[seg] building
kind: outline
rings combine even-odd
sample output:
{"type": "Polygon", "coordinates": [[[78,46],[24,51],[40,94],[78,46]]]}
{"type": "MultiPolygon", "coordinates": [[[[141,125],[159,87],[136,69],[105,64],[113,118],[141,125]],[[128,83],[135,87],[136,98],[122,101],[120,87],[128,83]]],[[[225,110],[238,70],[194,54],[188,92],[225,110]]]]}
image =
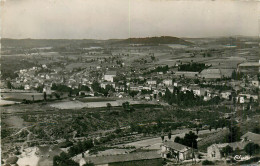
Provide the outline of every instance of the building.
{"type": "Polygon", "coordinates": [[[206,90],[203,88],[198,87],[200,86],[190,86],[187,88],[189,91],[193,91],[194,95],[201,96],[203,96],[205,94],[206,90]]]}
{"type": "Polygon", "coordinates": [[[207,158],[211,160],[219,160],[223,157],[221,153],[222,149],[227,146],[230,146],[233,150],[234,152],[236,149],[240,149],[240,150],[244,149],[244,148],[248,142],[242,141],[240,142],[226,143],[218,144],[214,144],[208,147],[207,150],[207,158]]]}
{"type": "Polygon", "coordinates": [[[126,166],[139,165],[162,165],[162,159],[160,155],[157,151],[151,151],[147,152],[139,152],[124,154],[115,155],[105,156],[89,157],[85,157],[83,162],[81,162],[82,165],[88,162],[92,162],[94,165],[99,166],[105,166],[122,165],[126,166]]]}
{"type": "Polygon", "coordinates": [[[246,73],[250,73],[253,74],[251,73],[258,74],[260,71],[260,59],[259,62],[248,62],[242,63],[237,66],[237,71],[240,72],[246,73]]]}
{"type": "Polygon", "coordinates": [[[226,92],[221,92],[221,97],[228,100],[230,98],[231,92],[232,91],[224,91],[226,92]]]}
{"type": "Polygon", "coordinates": [[[116,77],[116,71],[107,71],[104,76],[104,80],[111,82],[114,82],[114,77],[116,77]]]}
{"type": "Polygon", "coordinates": [[[177,73],[176,71],[174,75],[177,76],[189,78],[196,78],[198,76],[199,72],[195,72],[183,71],[177,71],[177,73]]]}
{"type": "Polygon", "coordinates": [[[260,134],[252,133],[253,132],[248,132],[242,136],[241,137],[242,141],[248,141],[258,144],[260,147],[260,134]]]}
{"type": "Polygon", "coordinates": [[[105,90],[106,86],[108,86],[109,85],[113,87],[114,89],[115,87],[115,83],[111,82],[103,82],[100,84],[101,88],[104,88],[105,90]]]}
{"type": "Polygon", "coordinates": [[[163,79],[163,84],[167,86],[171,86],[173,83],[171,79],[165,79],[164,81],[163,79]]]}
{"type": "Polygon", "coordinates": [[[145,82],[149,85],[156,85],[157,84],[156,80],[152,80],[150,79],[145,82]]]}
{"type": "Polygon", "coordinates": [[[172,141],[166,141],[168,142],[164,142],[161,146],[161,154],[163,158],[175,158],[177,160],[181,160],[181,161],[189,159],[193,158],[192,157],[192,148],[189,147],[172,141]]]}
{"type": "Polygon", "coordinates": [[[243,104],[244,102],[245,104],[245,100],[243,96],[239,97],[239,103],[243,104]]]}
{"type": "Polygon", "coordinates": [[[247,93],[243,94],[241,94],[243,93],[239,94],[239,97],[244,99],[241,99],[241,101],[243,100],[244,102],[240,102],[240,103],[244,103],[245,101],[245,100],[250,101],[250,99],[251,97],[253,101],[257,101],[258,99],[258,95],[246,94],[247,93]]]}

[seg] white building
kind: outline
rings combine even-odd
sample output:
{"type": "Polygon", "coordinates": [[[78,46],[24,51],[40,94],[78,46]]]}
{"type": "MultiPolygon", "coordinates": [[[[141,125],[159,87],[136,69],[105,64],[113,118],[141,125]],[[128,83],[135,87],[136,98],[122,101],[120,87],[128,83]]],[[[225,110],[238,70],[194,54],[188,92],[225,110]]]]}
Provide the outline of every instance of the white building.
{"type": "Polygon", "coordinates": [[[101,88],[104,88],[105,89],[107,85],[109,85],[113,87],[114,89],[115,87],[115,83],[109,82],[103,82],[100,84],[101,88]]]}
{"type": "Polygon", "coordinates": [[[148,85],[156,85],[157,81],[156,83],[156,80],[148,80],[146,81],[148,85]]]}
{"type": "Polygon", "coordinates": [[[104,80],[111,82],[114,82],[114,77],[116,77],[116,71],[107,71],[105,75],[104,76],[104,80]]]}
{"type": "Polygon", "coordinates": [[[186,146],[172,141],[166,141],[168,142],[164,142],[161,147],[161,154],[163,158],[175,158],[175,159],[183,161],[184,160],[191,159],[192,157],[192,148],[186,146]]]}
{"type": "Polygon", "coordinates": [[[221,97],[225,99],[229,99],[229,97],[231,94],[231,92],[229,91],[225,91],[227,92],[222,92],[221,95],[221,97]]]}
{"type": "Polygon", "coordinates": [[[164,80],[163,79],[163,84],[165,84],[167,86],[171,86],[172,84],[172,80],[168,79],[164,80]]]}

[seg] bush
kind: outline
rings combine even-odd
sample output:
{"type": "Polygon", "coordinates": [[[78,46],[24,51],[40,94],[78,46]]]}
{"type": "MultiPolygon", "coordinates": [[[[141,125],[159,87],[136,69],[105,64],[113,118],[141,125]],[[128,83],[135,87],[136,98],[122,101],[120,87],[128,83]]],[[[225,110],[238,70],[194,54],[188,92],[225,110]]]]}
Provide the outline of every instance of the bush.
{"type": "Polygon", "coordinates": [[[214,165],[214,162],[206,160],[205,159],[202,163],[202,165],[214,165]]]}
{"type": "Polygon", "coordinates": [[[258,144],[255,144],[250,142],[250,143],[247,144],[244,149],[246,153],[250,155],[251,156],[254,154],[258,154],[260,150],[260,148],[258,144]]]}
{"type": "Polygon", "coordinates": [[[249,164],[257,162],[260,160],[260,157],[256,157],[252,158],[248,160],[239,162],[238,165],[247,164],[249,164]]]}

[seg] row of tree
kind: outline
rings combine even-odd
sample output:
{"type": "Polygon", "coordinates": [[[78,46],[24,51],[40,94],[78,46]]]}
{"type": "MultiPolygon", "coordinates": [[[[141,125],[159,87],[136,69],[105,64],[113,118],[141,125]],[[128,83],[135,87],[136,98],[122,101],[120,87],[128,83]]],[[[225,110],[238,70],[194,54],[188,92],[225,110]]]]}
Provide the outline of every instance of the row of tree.
{"type": "Polygon", "coordinates": [[[163,97],[163,98],[168,104],[173,105],[171,104],[176,104],[180,106],[199,106],[204,105],[219,104],[220,102],[220,97],[217,96],[213,98],[208,101],[204,101],[203,98],[198,96],[193,93],[193,91],[186,91],[186,93],[185,93],[181,91],[177,88],[174,88],[174,90],[172,94],[168,88],[167,88],[164,96],[163,97]]]}

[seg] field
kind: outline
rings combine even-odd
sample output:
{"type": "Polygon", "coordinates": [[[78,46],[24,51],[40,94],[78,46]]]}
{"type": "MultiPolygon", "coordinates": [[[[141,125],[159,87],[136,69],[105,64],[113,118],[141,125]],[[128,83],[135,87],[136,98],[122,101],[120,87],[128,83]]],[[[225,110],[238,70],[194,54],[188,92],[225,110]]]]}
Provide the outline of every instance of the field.
{"type": "Polygon", "coordinates": [[[3,93],[1,94],[3,99],[5,100],[14,101],[20,102],[24,100],[28,100],[32,101],[34,97],[34,99],[35,101],[39,100],[43,100],[44,98],[43,94],[41,93],[3,93]]]}
{"type": "Polygon", "coordinates": [[[108,102],[112,101],[116,101],[116,99],[112,98],[97,97],[87,97],[83,98],[79,98],[78,100],[82,102],[99,102],[108,101],[108,102]]]}
{"type": "Polygon", "coordinates": [[[131,104],[139,104],[143,102],[138,101],[128,100],[124,100],[104,101],[90,102],[82,100],[85,102],[77,101],[65,101],[52,104],[50,104],[50,106],[55,108],[62,109],[73,109],[90,108],[107,107],[107,103],[110,103],[112,107],[118,106],[122,106],[122,102],[123,103],[127,101],[131,104]]]}

